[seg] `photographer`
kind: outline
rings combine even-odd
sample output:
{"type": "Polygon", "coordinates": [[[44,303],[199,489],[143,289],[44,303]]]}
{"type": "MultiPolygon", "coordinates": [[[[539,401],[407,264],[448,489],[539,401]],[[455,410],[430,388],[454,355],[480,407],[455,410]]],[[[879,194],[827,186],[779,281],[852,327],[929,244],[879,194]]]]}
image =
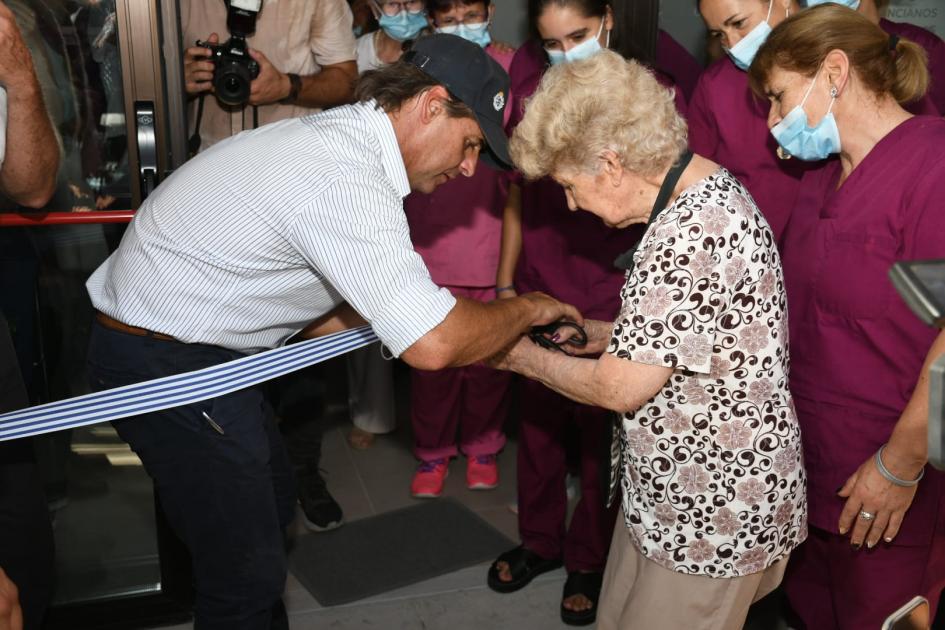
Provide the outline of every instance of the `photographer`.
{"type": "MultiPolygon", "coordinates": [[[[243,130],[350,102],[357,71],[351,12],[345,0],[281,0],[277,2],[262,1],[255,24],[255,33],[246,38],[249,55],[258,66],[258,75],[252,81],[248,102],[242,106],[226,106],[216,98],[203,98],[203,110],[199,129],[200,151],[243,130]]],[[[186,91],[191,96],[213,94],[214,65],[210,48],[194,44],[198,39],[213,46],[236,34],[227,28],[228,16],[233,10],[227,0],[182,0],[181,5],[182,38],[186,49],[184,60],[186,91]]],[[[197,116],[192,116],[189,122],[193,128],[197,116]]]]}

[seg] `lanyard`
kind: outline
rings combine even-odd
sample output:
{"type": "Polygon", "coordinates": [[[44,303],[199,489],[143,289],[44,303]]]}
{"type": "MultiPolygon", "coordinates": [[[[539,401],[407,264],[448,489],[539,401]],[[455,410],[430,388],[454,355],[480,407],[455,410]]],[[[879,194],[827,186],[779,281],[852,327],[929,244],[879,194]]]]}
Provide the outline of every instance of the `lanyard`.
{"type": "MultiPolygon", "coordinates": [[[[693,153],[687,150],[676,164],[667,172],[659,191],[646,226],[646,230],[652,225],[660,214],[666,209],[666,205],[679,179],[691,161],[693,153]]],[[[631,248],[617,257],[613,264],[619,268],[631,272],[635,264],[633,256],[639,246],[639,242],[631,248]]]]}

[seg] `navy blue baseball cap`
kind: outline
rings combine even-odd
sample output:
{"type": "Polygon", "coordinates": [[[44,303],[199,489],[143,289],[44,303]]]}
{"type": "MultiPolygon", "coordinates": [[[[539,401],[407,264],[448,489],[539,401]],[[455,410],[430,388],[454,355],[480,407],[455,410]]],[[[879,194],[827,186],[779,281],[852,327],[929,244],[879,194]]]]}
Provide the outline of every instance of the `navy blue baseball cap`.
{"type": "Polygon", "coordinates": [[[486,150],[480,155],[489,165],[508,170],[512,164],[508,151],[508,139],[504,130],[504,115],[509,95],[509,77],[503,68],[480,46],[455,35],[438,33],[417,39],[404,55],[404,60],[413,65],[446,87],[453,97],[462,102],[472,110],[485,138],[486,150]]]}

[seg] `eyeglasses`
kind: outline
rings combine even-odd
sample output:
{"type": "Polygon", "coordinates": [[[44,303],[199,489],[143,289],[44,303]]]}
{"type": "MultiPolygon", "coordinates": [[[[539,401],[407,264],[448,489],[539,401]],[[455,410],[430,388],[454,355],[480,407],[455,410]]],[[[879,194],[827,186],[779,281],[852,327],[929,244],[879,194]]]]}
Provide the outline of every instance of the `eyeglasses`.
{"type": "Polygon", "coordinates": [[[377,0],[376,4],[383,13],[389,17],[393,17],[398,15],[404,10],[414,14],[422,12],[424,8],[424,0],[377,0]]]}
{"type": "Polygon", "coordinates": [[[487,13],[473,12],[465,14],[461,20],[451,17],[446,17],[440,20],[436,20],[436,27],[446,27],[463,25],[474,30],[478,30],[486,27],[488,17],[487,13]]]}

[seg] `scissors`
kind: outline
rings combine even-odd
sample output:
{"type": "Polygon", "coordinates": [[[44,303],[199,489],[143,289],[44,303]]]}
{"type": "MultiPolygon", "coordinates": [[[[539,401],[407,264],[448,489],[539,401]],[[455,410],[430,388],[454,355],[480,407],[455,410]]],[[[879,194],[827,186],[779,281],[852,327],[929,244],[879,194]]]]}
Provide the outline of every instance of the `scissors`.
{"type": "Polygon", "coordinates": [[[534,343],[544,348],[569,354],[563,349],[562,345],[569,344],[578,347],[582,347],[586,345],[588,341],[586,331],[579,325],[573,322],[564,320],[554,323],[532,327],[529,337],[534,343]],[[576,332],[576,336],[570,338],[564,342],[560,343],[553,342],[546,334],[551,334],[561,327],[571,328],[576,332]]]}

